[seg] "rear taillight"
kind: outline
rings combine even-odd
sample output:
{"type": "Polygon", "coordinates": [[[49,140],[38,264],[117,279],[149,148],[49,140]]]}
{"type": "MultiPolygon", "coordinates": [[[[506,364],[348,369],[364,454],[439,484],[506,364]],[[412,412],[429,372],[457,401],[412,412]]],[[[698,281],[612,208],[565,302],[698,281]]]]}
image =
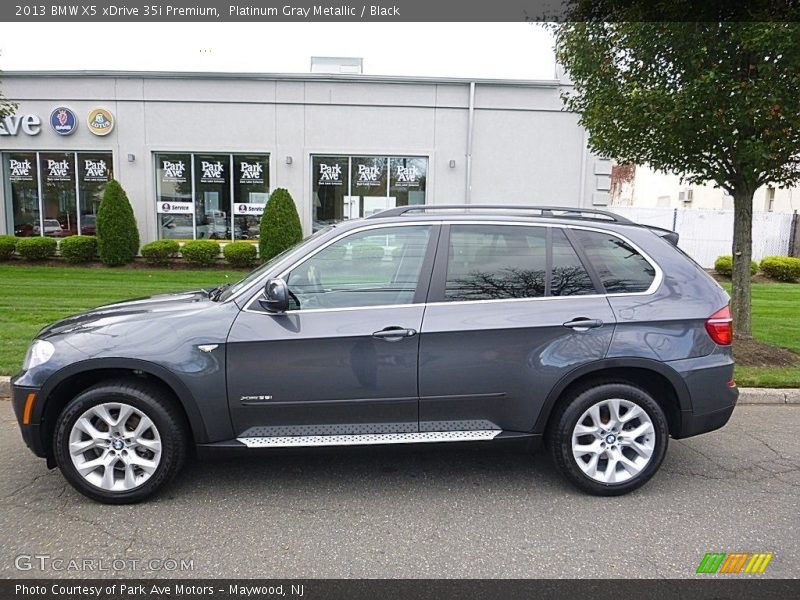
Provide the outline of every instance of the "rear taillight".
{"type": "Polygon", "coordinates": [[[706,321],[705,327],[709,335],[714,342],[720,345],[731,345],[733,334],[732,320],[729,305],[712,314],[706,321]]]}

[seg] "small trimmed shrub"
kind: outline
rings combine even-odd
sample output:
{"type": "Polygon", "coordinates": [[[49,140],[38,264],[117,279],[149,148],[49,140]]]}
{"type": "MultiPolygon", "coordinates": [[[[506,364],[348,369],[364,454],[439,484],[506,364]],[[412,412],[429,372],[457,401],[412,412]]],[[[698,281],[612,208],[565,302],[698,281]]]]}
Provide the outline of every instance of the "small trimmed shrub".
{"type": "Polygon", "coordinates": [[[175,258],[180,250],[180,244],[175,240],[165,239],[151,242],[145,245],[141,249],[141,253],[146,263],[152,265],[162,266],[168,264],[171,260],[175,258]]]}
{"type": "Polygon", "coordinates": [[[761,263],[761,269],[764,274],[773,279],[780,281],[789,282],[796,281],[800,276],[800,258],[777,256],[770,256],[764,258],[761,263]]]}
{"type": "MultiPolygon", "coordinates": [[[[725,256],[721,256],[717,258],[714,264],[714,269],[719,275],[728,276],[732,276],[733,262],[733,257],[729,255],[725,256]]],[[[758,272],[759,267],[757,262],[751,261],[750,271],[752,276],[758,272]]]]}
{"type": "Polygon", "coordinates": [[[60,242],[59,249],[61,255],[68,263],[84,263],[93,261],[97,253],[97,239],[93,236],[76,235],[66,237],[60,242]]]}
{"type": "Polygon", "coordinates": [[[58,245],[55,239],[47,237],[26,237],[19,239],[16,245],[16,250],[21,257],[26,260],[35,261],[46,260],[54,256],[58,245]]]}
{"type": "Polygon", "coordinates": [[[301,241],[303,237],[301,224],[294,201],[288,191],[283,188],[277,188],[272,193],[264,209],[260,223],[260,234],[259,245],[261,262],[265,262],[301,241]]]}
{"type": "Polygon", "coordinates": [[[123,187],[115,180],[110,180],[107,185],[97,212],[96,223],[96,234],[98,245],[98,253],[102,262],[109,266],[117,266],[132,262],[139,251],[139,234],[134,214],[123,187]]]}
{"type": "Polygon", "coordinates": [[[0,260],[9,260],[13,254],[15,250],[19,238],[9,235],[0,235],[0,260]]]}
{"type": "Polygon", "coordinates": [[[220,252],[220,246],[218,242],[210,240],[195,240],[186,243],[181,248],[181,254],[190,264],[201,266],[208,266],[215,262],[220,252]]]}
{"type": "Polygon", "coordinates": [[[368,260],[374,261],[378,260],[382,260],[384,256],[384,249],[382,246],[375,244],[359,244],[352,247],[352,257],[353,261],[368,260]]]}
{"type": "Polygon", "coordinates": [[[256,260],[257,254],[257,249],[255,245],[247,242],[242,241],[230,243],[224,246],[223,251],[224,260],[233,267],[242,268],[247,268],[252,267],[256,260]]]}

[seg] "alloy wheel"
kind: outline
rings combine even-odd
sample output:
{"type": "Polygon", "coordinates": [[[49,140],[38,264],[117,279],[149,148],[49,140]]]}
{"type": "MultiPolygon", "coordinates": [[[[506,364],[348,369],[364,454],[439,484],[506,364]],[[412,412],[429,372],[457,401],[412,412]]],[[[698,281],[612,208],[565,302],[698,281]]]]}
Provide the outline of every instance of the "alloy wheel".
{"type": "Polygon", "coordinates": [[[656,435],[652,420],[645,410],[637,404],[628,400],[615,398],[599,401],[588,408],[577,421],[572,434],[572,452],[576,462],[585,475],[598,482],[607,484],[622,483],[637,477],[650,462],[655,449],[656,435]]]}
{"type": "Polygon", "coordinates": [[[155,473],[161,461],[162,449],[160,434],[152,420],[142,411],[128,404],[117,402],[97,404],[84,412],[73,425],[69,437],[69,453],[75,469],[88,483],[107,491],[129,491],[142,485],[155,473]]]}

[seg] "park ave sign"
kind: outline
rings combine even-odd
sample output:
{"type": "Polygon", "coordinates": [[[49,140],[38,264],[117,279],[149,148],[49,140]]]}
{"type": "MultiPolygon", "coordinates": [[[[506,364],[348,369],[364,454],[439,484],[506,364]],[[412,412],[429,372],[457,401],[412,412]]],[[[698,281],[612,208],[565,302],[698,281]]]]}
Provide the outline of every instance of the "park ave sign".
{"type": "Polygon", "coordinates": [[[15,136],[21,131],[26,134],[32,136],[38,135],[41,131],[41,119],[36,115],[28,114],[30,115],[13,115],[7,116],[0,121],[0,136],[15,136]]]}

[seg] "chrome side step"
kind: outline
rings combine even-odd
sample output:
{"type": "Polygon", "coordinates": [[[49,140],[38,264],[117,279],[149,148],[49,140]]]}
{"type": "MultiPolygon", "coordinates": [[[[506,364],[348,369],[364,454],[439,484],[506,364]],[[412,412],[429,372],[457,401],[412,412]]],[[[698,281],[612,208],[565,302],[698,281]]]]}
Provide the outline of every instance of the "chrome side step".
{"type": "Polygon", "coordinates": [[[502,432],[498,429],[492,430],[418,432],[378,434],[324,435],[245,437],[237,438],[238,441],[250,448],[273,447],[303,447],[326,446],[369,445],[444,442],[485,441],[492,440],[502,432]]]}

